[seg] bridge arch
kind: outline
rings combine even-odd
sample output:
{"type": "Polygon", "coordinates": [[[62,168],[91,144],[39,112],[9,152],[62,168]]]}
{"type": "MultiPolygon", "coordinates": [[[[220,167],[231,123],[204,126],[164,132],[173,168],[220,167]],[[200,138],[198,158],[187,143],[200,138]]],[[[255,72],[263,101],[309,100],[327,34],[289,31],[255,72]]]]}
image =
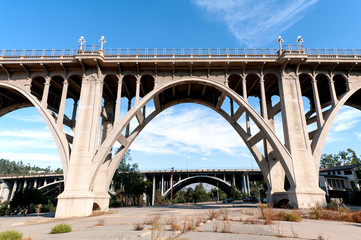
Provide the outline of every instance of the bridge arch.
{"type": "Polygon", "coordinates": [[[319,166],[323,148],[326,141],[327,136],[332,126],[333,122],[340,110],[343,105],[348,105],[357,109],[361,110],[361,104],[360,99],[358,105],[353,102],[347,102],[351,100],[356,96],[358,99],[361,95],[361,85],[358,86],[353,88],[347,92],[343,94],[335,106],[332,107],[327,113],[325,117],[325,122],[322,128],[317,131],[315,135],[311,145],[313,152],[313,156],[315,164],[317,167],[319,166]]]}
{"type": "MultiPolygon", "coordinates": [[[[201,104],[207,106],[221,114],[235,129],[246,143],[246,144],[255,158],[262,172],[266,179],[267,185],[270,186],[268,180],[269,168],[268,163],[257,147],[253,144],[249,142],[250,137],[244,129],[237,123],[235,118],[229,115],[221,109],[218,103],[221,99],[227,96],[240,106],[238,110],[240,115],[245,111],[258,127],[274,150],[275,157],[279,159],[292,187],[295,183],[293,174],[290,154],[283,144],[279,140],[271,128],[261,116],[241,97],[237,93],[220,83],[207,79],[191,78],[181,79],[165,84],[161,85],[142,98],[119,122],[115,124],[113,129],[101,146],[93,159],[92,175],[92,180],[89,186],[89,190],[96,188],[97,181],[97,173],[104,162],[106,156],[109,152],[115,141],[120,140],[122,147],[109,164],[107,176],[107,185],[102,187],[105,189],[109,186],[113,175],[119,163],[126,151],[139,133],[154,117],[167,108],[174,105],[185,102],[189,102],[201,104]],[[179,86],[184,90],[184,85],[191,85],[202,85],[201,92],[206,91],[203,89],[208,89],[214,95],[205,96],[203,99],[195,97],[187,97],[185,91],[177,98],[171,98],[167,99],[172,93],[172,89],[179,86]],[[152,98],[155,103],[155,110],[145,119],[141,119],[142,109],[152,98]],[[131,134],[126,137],[122,135],[123,130],[135,116],[138,120],[139,124],[131,134]],[[161,103],[160,98],[164,98],[161,103]]],[[[253,76],[259,77],[257,74],[253,76]]]]}
{"type": "MultiPolygon", "coordinates": [[[[231,188],[231,184],[217,177],[213,176],[201,175],[197,175],[199,176],[193,176],[183,179],[175,184],[173,186],[173,194],[177,193],[179,191],[185,187],[191,184],[196,183],[207,183],[219,188],[220,189],[224,192],[228,194],[230,193],[231,188]]],[[[172,189],[170,188],[164,192],[162,196],[165,198],[169,197],[171,194],[172,189]]]]}
{"type": "Polygon", "coordinates": [[[57,146],[63,168],[65,182],[66,180],[67,172],[70,155],[68,143],[64,134],[58,130],[54,119],[51,115],[47,110],[47,109],[43,107],[39,100],[33,95],[21,88],[13,84],[9,83],[0,82],[0,89],[10,89],[11,91],[15,91],[17,95],[24,99],[20,100],[22,101],[26,100],[26,103],[20,102],[22,103],[15,103],[14,105],[10,105],[6,107],[0,111],[0,117],[14,110],[26,107],[34,106],[42,116],[47,126],[50,131],[57,146]]]}

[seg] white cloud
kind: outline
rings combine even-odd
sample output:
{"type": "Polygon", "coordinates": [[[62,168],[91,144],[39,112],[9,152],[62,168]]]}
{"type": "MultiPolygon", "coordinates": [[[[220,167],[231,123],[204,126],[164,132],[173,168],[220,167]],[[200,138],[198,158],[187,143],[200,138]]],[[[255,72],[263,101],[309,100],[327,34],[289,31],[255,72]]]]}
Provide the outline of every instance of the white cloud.
{"type": "Polygon", "coordinates": [[[202,8],[205,8],[211,18],[225,22],[230,32],[238,39],[240,43],[249,46],[259,46],[265,41],[275,40],[278,35],[289,28],[304,16],[304,11],[317,2],[317,0],[265,0],[192,0],[192,2],[202,8]]]}
{"type": "Polygon", "coordinates": [[[230,125],[216,113],[211,110],[202,108],[194,108],[187,105],[183,108],[179,107],[169,109],[158,116],[147,126],[131,146],[131,150],[155,154],[167,154],[184,155],[190,153],[197,153],[206,156],[211,155],[213,151],[220,151],[230,155],[235,155],[239,153],[242,148],[245,149],[245,145],[242,140],[230,125]]]}
{"type": "Polygon", "coordinates": [[[15,115],[8,116],[10,117],[8,118],[12,119],[20,121],[35,123],[44,123],[44,119],[39,115],[35,115],[29,116],[23,115],[19,116],[15,115]]]}
{"type": "Polygon", "coordinates": [[[1,158],[13,160],[12,161],[34,162],[35,161],[54,162],[60,162],[60,159],[58,155],[49,154],[41,153],[22,153],[6,152],[2,152],[1,154],[1,158]]]}

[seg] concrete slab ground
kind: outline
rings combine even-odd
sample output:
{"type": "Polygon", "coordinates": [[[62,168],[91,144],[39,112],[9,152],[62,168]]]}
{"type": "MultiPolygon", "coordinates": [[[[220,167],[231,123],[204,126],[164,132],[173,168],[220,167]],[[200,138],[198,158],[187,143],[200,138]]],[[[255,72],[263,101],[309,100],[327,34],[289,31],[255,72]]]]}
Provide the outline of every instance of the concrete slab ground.
{"type": "Polygon", "coordinates": [[[195,205],[186,205],[133,208],[125,208],[111,209],[111,213],[97,216],[65,219],[59,220],[53,218],[54,213],[46,213],[39,216],[32,214],[25,216],[16,216],[0,217],[0,231],[11,230],[17,230],[23,233],[25,238],[37,240],[52,239],[56,240],[65,239],[91,239],[118,240],[129,239],[133,240],[158,239],[247,239],[251,240],[262,239],[321,239],[336,240],[361,239],[361,224],[355,223],[303,219],[302,222],[275,221],[273,225],[264,225],[263,220],[259,218],[260,214],[255,204],[199,204],[195,205]],[[60,223],[66,223],[72,226],[73,231],[65,234],[50,234],[51,228],[60,223]],[[188,224],[193,225],[200,225],[190,231],[185,232],[179,231],[172,231],[170,224],[173,220],[181,228],[188,224]],[[224,221],[220,209],[227,209],[228,221],[224,221]],[[161,224],[145,225],[144,222],[149,222],[158,218],[161,224]],[[208,219],[213,211],[218,214],[217,218],[212,220],[208,219]],[[137,223],[144,226],[144,230],[136,231],[135,227],[137,223]]]}

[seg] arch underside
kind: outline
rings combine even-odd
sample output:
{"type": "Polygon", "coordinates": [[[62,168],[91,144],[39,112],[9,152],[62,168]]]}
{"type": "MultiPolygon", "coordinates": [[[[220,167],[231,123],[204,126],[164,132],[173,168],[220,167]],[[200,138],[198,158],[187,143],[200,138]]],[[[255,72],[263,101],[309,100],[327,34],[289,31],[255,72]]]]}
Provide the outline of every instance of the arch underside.
{"type": "MultiPolygon", "coordinates": [[[[173,185],[173,195],[185,187],[191,184],[196,183],[207,183],[219,188],[220,189],[227,194],[229,194],[231,189],[231,184],[219,178],[213,176],[199,175],[200,176],[195,176],[184,179],[180,181],[173,185]]],[[[172,189],[171,188],[164,192],[163,197],[168,199],[171,194],[172,189]]]]}
{"type": "Polygon", "coordinates": [[[161,85],[146,95],[131,109],[126,114],[118,123],[114,124],[113,129],[99,149],[93,161],[93,177],[90,189],[95,182],[97,172],[103,163],[108,165],[107,183],[109,187],[113,175],[119,163],[126,151],[139,133],[154,117],[164,110],[175,105],[186,102],[202,104],[216,111],[228,121],[247,145],[259,166],[265,178],[267,185],[270,186],[268,173],[269,172],[267,159],[262,154],[256,145],[256,143],[263,140],[267,140],[273,148],[275,158],[280,161],[291,184],[295,184],[291,169],[289,168],[291,159],[289,152],[276,136],[273,130],[254,109],[236,93],[222,84],[212,81],[204,79],[196,79],[195,78],[178,80],[167,84],[161,85]],[[251,135],[236,122],[242,114],[247,114],[257,126],[260,132],[251,135]],[[220,108],[226,96],[239,106],[232,116],[220,108]],[[119,141],[121,147],[110,163],[104,161],[115,141],[119,141]],[[129,136],[125,136],[121,133],[133,118],[137,119],[139,124],[129,136]],[[155,110],[144,119],[142,109],[151,99],[154,102],[155,110]],[[257,136],[261,136],[257,142],[251,138],[257,136]]]}
{"type": "Polygon", "coordinates": [[[38,99],[33,95],[29,93],[25,90],[15,85],[7,83],[0,83],[0,88],[7,90],[1,92],[0,117],[1,117],[13,111],[24,108],[29,107],[35,107],[41,115],[43,119],[51,133],[56,144],[58,149],[64,173],[64,179],[66,179],[66,175],[70,156],[70,148],[67,140],[64,134],[57,129],[56,123],[53,115],[46,109],[42,105],[38,99]]]}

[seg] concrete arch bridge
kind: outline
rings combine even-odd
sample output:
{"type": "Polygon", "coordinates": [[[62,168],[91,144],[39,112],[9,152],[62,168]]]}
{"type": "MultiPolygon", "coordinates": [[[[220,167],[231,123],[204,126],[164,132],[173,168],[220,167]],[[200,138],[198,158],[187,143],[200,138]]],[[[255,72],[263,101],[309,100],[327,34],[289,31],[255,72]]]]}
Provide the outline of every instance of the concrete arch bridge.
{"type": "Polygon", "coordinates": [[[65,190],[59,197],[56,218],[90,215],[94,204],[106,211],[109,204],[108,190],[115,170],[126,151],[144,127],[156,116],[169,107],[186,102],[201,104],[214,110],[227,120],[247,146],[261,170],[268,188],[269,201],[277,202],[281,198],[287,198],[293,207],[306,208],[318,205],[325,205],[325,194],[318,186],[319,163],[325,141],[333,121],[342,106],[346,105],[361,109],[361,50],[332,50],[304,49],[300,46],[283,49],[147,49],[140,50],[124,49],[89,49],[85,46],[80,50],[22,50],[0,51],[0,117],[17,109],[34,106],[41,114],[56,142],[63,167],[65,190]],[[279,138],[275,129],[274,118],[281,116],[283,138],[279,138]],[[259,104],[253,105],[248,101],[250,97],[259,98],[259,104]],[[286,176],[291,187],[285,192],[284,185],[286,176]],[[64,110],[71,108],[73,113],[66,115],[64,110]],[[124,100],[128,106],[121,110],[124,100]],[[123,109],[127,113],[121,116],[123,109]]]}
{"type": "Polygon", "coordinates": [[[235,186],[243,192],[250,194],[250,182],[264,180],[260,170],[246,169],[208,169],[201,169],[199,170],[177,170],[173,171],[169,170],[157,171],[144,171],[140,173],[145,176],[145,178],[153,183],[153,188],[151,202],[152,206],[154,203],[155,193],[158,189],[164,198],[170,198],[172,189],[174,194],[183,188],[194,183],[207,183],[219,188],[226,193],[229,193],[232,185],[235,186]]]}

